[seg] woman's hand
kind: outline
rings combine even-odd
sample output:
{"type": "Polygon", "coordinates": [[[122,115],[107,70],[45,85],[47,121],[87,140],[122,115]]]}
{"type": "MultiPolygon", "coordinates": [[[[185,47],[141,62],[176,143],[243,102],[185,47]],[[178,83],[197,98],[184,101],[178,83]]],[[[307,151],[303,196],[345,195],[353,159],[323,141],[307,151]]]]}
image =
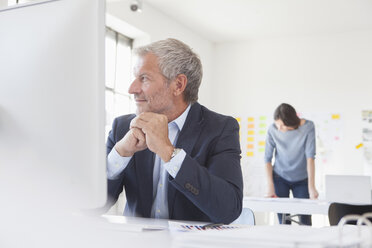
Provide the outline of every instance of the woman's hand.
{"type": "Polygon", "coordinates": [[[315,200],[318,198],[319,194],[315,187],[309,187],[309,198],[315,200]]]}
{"type": "Polygon", "coordinates": [[[275,192],[275,189],[273,185],[269,185],[271,186],[268,186],[268,190],[266,196],[264,197],[271,198],[276,198],[278,197],[275,192]]]}

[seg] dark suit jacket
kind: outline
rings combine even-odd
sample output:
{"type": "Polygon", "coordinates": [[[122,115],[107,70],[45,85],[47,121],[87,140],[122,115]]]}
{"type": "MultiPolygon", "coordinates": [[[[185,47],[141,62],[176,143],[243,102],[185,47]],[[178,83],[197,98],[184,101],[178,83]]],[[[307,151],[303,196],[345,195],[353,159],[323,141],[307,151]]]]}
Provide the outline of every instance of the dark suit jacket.
{"type": "MultiPolygon", "coordinates": [[[[170,219],[201,221],[219,223],[229,223],[239,217],[242,209],[243,185],[240,158],[239,127],[237,122],[234,118],[218,114],[209,110],[198,103],[194,103],[191,107],[182,130],[179,135],[176,146],[185,150],[186,156],[176,178],[169,176],[168,197],[169,215],[170,219]]],[[[108,180],[108,198],[112,204],[116,201],[124,186],[127,200],[127,204],[124,214],[130,216],[150,217],[153,200],[153,179],[154,153],[147,149],[135,153],[126,168],[116,180],[108,180]]],[[[115,119],[107,143],[107,155],[115,145],[128,132],[130,122],[136,115],[125,115],[115,119]]]]}

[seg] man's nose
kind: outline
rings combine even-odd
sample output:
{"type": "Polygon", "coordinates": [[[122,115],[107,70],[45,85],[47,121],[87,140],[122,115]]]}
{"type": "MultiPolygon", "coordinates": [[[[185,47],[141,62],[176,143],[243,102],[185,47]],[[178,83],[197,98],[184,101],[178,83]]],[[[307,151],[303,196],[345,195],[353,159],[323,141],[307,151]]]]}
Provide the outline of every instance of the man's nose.
{"type": "Polygon", "coordinates": [[[128,92],[130,94],[137,94],[141,92],[141,88],[139,83],[137,79],[135,79],[131,84],[129,87],[128,92]]]}

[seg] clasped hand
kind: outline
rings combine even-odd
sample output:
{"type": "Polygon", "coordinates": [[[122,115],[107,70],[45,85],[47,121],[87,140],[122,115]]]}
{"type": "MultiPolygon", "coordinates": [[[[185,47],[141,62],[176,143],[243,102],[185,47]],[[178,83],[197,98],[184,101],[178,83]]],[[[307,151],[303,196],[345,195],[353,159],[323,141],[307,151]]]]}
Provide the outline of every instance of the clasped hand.
{"type": "Polygon", "coordinates": [[[121,156],[127,157],[131,156],[136,152],[143,150],[147,148],[153,152],[159,155],[164,161],[168,161],[170,157],[173,147],[168,137],[168,119],[165,115],[148,112],[144,112],[139,115],[132,120],[130,124],[130,129],[127,133],[115,146],[115,148],[121,156]]]}

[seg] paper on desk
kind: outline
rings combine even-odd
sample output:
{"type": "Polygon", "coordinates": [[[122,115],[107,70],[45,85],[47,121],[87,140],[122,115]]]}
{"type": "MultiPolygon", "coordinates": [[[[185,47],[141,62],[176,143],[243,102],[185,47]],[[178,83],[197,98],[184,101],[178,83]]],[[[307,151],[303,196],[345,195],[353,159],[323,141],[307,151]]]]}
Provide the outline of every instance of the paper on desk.
{"type": "Polygon", "coordinates": [[[174,221],[168,221],[169,230],[172,231],[192,232],[197,232],[202,231],[202,232],[215,230],[213,231],[231,230],[239,228],[245,228],[249,226],[241,225],[225,225],[213,227],[207,229],[203,229],[204,224],[196,224],[186,223],[174,221]]]}
{"type": "MultiPolygon", "coordinates": [[[[223,232],[214,231],[212,230],[208,232],[195,232],[187,233],[187,235],[176,235],[173,240],[173,248],[214,247],[212,248],[225,247],[243,248],[250,247],[272,247],[321,248],[352,247],[362,243],[362,240],[358,237],[356,228],[349,228],[342,234],[343,241],[341,246],[339,246],[339,231],[338,227],[315,228],[304,226],[277,225],[275,226],[253,226],[249,228],[243,229],[227,230],[223,232]]],[[[369,235],[367,233],[364,237],[369,239],[369,235]]]]}
{"type": "Polygon", "coordinates": [[[111,229],[113,229],[119,231],[140,232],[147,231],[151,231],[164,230],[168,228],[165,226],[151,224],[131,223],[127,222],[123,216],[105,215],[101,216],[108,221],[111,225],[107,225],[104,227],[111,229]]]}

